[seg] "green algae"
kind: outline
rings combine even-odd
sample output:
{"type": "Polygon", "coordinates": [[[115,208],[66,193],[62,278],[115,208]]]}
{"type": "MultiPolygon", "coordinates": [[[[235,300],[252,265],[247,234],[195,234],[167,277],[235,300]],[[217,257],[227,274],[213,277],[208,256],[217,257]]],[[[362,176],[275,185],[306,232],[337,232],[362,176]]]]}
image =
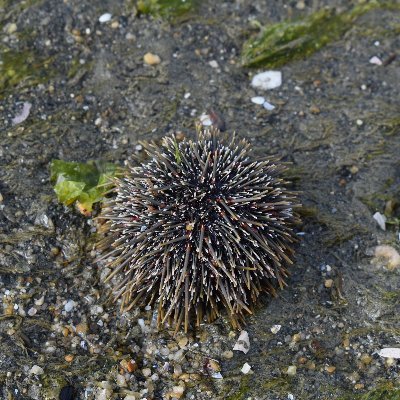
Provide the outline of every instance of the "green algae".
{"type": "Polygon", "coordinates": [[[139,13],[144,14],[149,14],[158,17],[169,19],[173,19],[179,17],[181,17],[189,12],[194,10],[198,3],[198,0],[138,0],[136,6],[139,13]]]}
{"type": "Polygon", "coordinates": [[[52,58],[41,58],[31,51],[26,51],[16,52],[6,49],[0,47],[0,98],[3,97],[6,92],[15,88],[21,88],[34,85],[45,82],[52,76],[51,71],[49,68],[52,58]]]}
{"type": "Polygon", "coordinates": [[[271,25],[266,27],[256,39],[251,39],[244,44],[242,52],[242,65],[246,67],[256,67],[260,66],[275,67],[283,65],[291,61],[309,56],[331,42],[339,39],[346,31],[350,29],[357,18],[374,9],[381,8],[397,9],[398,7],[395,2],[371,1],[361,4],[339,14],[333,9],[326,8],[319,10],[303,19],[292,21],[285,21],[271,25]]]}
{"type": "Polygon", "coordinates": [[[101,201],[106,193],[112,188],[111,179],[118,174],[118,167],[112,163],[90,162],[86,163],[70,162],[59,160],[53,160],[50,166],[51,180],[54,184],[54,190],[59,201],[67,206],[76,202],[81,213],[87,215],[91,213],[94,203],[101,201]]]}

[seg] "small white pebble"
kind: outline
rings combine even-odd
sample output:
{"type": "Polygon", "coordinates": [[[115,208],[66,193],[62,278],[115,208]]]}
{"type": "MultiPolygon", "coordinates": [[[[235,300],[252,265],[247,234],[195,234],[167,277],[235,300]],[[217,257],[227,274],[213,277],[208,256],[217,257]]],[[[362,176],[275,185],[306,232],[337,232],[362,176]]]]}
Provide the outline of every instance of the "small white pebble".
{"type": "Polygon", "coordinates": [[[65,304],[64,309],[67,313],[68,312],[72,311],[75,306],[75,302],[72,300],[70,300],[65,304]]]}
{"type": "Polygon", "coordinates": [[[376,56],[373,56],[369,61],[369,63],[380,66],[382,65],[382,60],[376,56]]]}
{"type": "Polygon", "coordinates": [[[378,354],[382,357],[387,358],[400,359],[400,348],[384,348],[380,350],[378,354]]]}
{"type": "Polygon", "coordinates": [[[364,84],[362,85],[361,86],[361,90],[365,91],[367,88],[368,87],[364,84]]]}
{"type": "Polygon", "coordinates": [[[266,101],[263,103],[263,107],[267,110],[271,111],[275,109],[275,106],[270,103],[266,101]]]}
{"type": "Polygon", "coordinates": [[[37,311],[37,309],[33,307],[29,309],[27,313],[28,313],[29,316],[33,316],[36,315],[37,311]]]}
{"type": "Polygon", "coordinates": [[[376,212],[373,216],[373,220],[374,218],[376,222],[377,222],[381,229],[385,231],[386,229],[386,219],[385,215],[381,214],[380,212],[376,212]]]}
{"type": "Polygon", "coordinates": [[[202,114],[199,119],[200,119],[201,124],[204,126],[211,126],[212,124],[212,122],[210,118],[207,114],[202,114]]]}
{"type": "Polygon", "coordinates": [[[270,331],[274,334],[277,334],[281,328],[281,325],[273,325],[270,330],[272,330],[270,331]]]}
{"type": "Polygon", "coordinates": [[[264,90],[274,89],[282,85],[282,73],[279,71],[266,71],[255,75],[252,79],[251,84],[252,87],[264,90]]]}
{"type": "Polygon", "coordinates": [[[44,372],[43,368],[39,367],[41,366],[35,365],[29,370],[29,372],[30,374],[39,375],[43,374],[44,372]]]}
{"type": "Polygon", "coordinates": [[[251,371],[251,367],[247,362],[242,366],[241,371],[243,374],[247,374],[251,371]]]}
{"type": "Polygon", "coordinates": [[[152,372],[150,368],[143,368],[142,371],[144,377],[148,377],[151,376],[152,372]]]}
{"type": "Polygon", "coordinates": [[[42,297],[34,301],[35,305],[41,306],[42,304],[43,306],[44,300],[44,296],[42,296],[42,297]]]}
{"type": "Polygon", "coordinates": [[[219,66],[218,62],[215,60],[213,60],[209,62],[209,65],[213,68],[218,68],[219,66]]]}
{"type": "Polygon", "coordinates": [[[99,18],[99,22],[101,23],[104,23],[110,21],[112,17],[112,14],[108,13],[106,13],[102,14],[99,18]]]}
{"type": "Polygon", "coordinates": [[[288,376],[295,376],[297,372],[297,367],[295,366],[289,366],[286,373],[287,373],[288,376]]]}
{"type": "Polygon", "coordinates": [[[253,104],[257,104],[261,105],[264,104],[265,100],[265,98],[261,96],[256,96],[251,98],[251,102],[255,103],[253,104]]]}
{"type": "Polygon", "coordinates": [[[184,99],[188,99],[191,95],[192,94],[188,92],[184,94],[184,99]]]}
{"type": "Polygon", "coordinates": [[[363,121],[361,119],[357,119],[356,122],[356,123],[358,126],[362,126],[363,125],[363,121]]]}
{"type": "Polygon", "coordinates": [[[375,41],[374,44],[374,45],[378,47],[380,44],[380,42],[379,41],[375,41]]]}

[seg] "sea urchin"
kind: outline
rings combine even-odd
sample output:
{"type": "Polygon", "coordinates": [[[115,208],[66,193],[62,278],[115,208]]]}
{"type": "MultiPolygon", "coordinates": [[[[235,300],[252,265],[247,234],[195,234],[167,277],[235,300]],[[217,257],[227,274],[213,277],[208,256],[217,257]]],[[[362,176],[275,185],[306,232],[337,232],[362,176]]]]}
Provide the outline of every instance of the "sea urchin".
{"type": "Polygon", "coordinates": [[[158,323],[170,322],[178,329],[183,324],[186,332],[191,320],[199,325],[205,317],[212,322],[225,307],[234,327],[239,327],[246,313],[251,313],[260,293],[267,292],[274,295],[276,286],[283,287],[288,265],[292,263],[293,250],[290,245],[296,240],[291,226],[296,219],[293,210],[296,205],[296,196],[285,187],[286,183],[280,176],[285,167],[274,159],[255,160],[249,156],[249,143],[221,133],[215,129],[198,132],[197,140],[184,140],[178,143],[173,136],[164,138],[162,147],[149,143],[145,148],[151,160],[138,167],[130,167],[126,175],[115,182],[116,197],[107,200],[100,217],[104,222],[102,229],[105,234],[98,244],[102,260],[111,271],[106,280],[116,277],[120,277],[113,290],[116,299],[121,298],[123,309],[129,309],[136,305],[151,305],[158,302],[158,323]]]}

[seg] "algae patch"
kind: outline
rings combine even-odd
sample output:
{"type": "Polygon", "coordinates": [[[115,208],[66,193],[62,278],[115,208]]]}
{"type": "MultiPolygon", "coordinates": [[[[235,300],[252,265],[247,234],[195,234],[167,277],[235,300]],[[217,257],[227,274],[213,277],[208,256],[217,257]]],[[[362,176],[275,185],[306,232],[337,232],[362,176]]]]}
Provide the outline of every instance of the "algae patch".
{"type": "Polygon", "coordinates": [[[397,8],[394,2],[387,2],[371,1],[367,3],[358,5],[349,10],[337,14],[334,9],[323,8],[303,19],[292,21],[285,21],[271,25],[266,27],[256,39],[251,39],[244,44],[242,52],[242,65],[246,67],[266,66],[271,67],[275,67],[280,66],[294,60],[309,56],[331,42],[338,39],[350,28],[357,18],[369,11],[378,8],[397,8]]]}
{"type": "Polygon", "coordinates": [[[4,92],[18,86],[22,86],[22,87],[34,85],[47,81],[51,76],[51,72],[48,68],[51,62],[51,58],[44,59],[39,57],[30,51],[14,52],[0,47],[0,99],[4,94],[4,92]]]}
{"type": "Polygon", "coordinates": [[[110,163],[92,162],[84,163],[72,162],[68,162],[60,160],[53,160],[50,167],[51,175],[51,180],[54,184],[54,190],[59,201],[66,205],[72,205],[76,200],[78,209],[82,214],[87,215],[91,213],[94,203],[102,200],[104,196],[112,187],[111,179],[117,175],[119,168],[115,165],[110,163]]]}
{"type": "Polygon", "coordinates": [[[194,10],[198,3],[198,0],[138,0],[136,6],[139,13],[162,17],[168,19],[173,18],[180,17],[189,12],[194,10]]]}

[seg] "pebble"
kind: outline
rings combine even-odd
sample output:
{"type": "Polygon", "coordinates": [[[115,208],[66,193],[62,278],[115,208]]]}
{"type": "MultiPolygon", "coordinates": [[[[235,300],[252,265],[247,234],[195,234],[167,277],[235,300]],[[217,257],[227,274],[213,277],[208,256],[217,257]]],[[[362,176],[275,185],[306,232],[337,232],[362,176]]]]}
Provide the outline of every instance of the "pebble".
{"type": "Polygon", "coordinates": [[[378,354],[382,357],[387,358],[400,359],[400,348],[384,348],[380,350],[378,354]]]}
{"type": "Polygon", "coordinates": [[[369,63],[380,66],[382,65],[382,61],[379,57],[375,56],[374,56],[370,58],[369,63]]]}
{"type": "Polygon", "coordinates": [[[67,312],[71,312],[75,306],[75,302],[72,300],[67,300],[69,301],[65,304],[64,309],[67,312]]]}
{"type": "Polygon", "coordinates": [[[140,393],[136,392],[135,394],[129,394],[124,397],[124,400],[139,400],[141,397],[140,393]]]}
{"type": "Polygon", "coordinates": [[[117,21],[113,21],[111,24],[111,28],[116,29],[119,27],[119,22],[117,21]]]}
{"type": "Polygon", "coordinates": [[[277,334],[280,330],[281,329],[281,325],[273,325],[270,330],[272,330],[270,331],[274,334],[277,334]]]}
{"type": "Polygon", "coordinates": [[[208,114],[202,114],[199,119],[200,119],[201,124],[204,126],[211,126],[212,124],[212,122],[208,114]]]}
{"type": "Polygon", "coordinates": [[[310,107],[310,112],[313,114],[317,115],[321,112],[319,107],[318,107],[314,105],[310,107]]]}
{"type": "Polygon", "coordinates": [[[361,119],[357,119],[356,122],[357,126],[362,126],[363,125],[363,121],[361,119]]]}
{"type": "Polygon", "coordinates": [[[150,368],[143,368],[142,371],[143,376],[146,377],[147,377],[151,376],[152,372],[150,368]]]}
{"type": "Polygon", "coordinates": [[[282,82],[282,73],[279,71],[265,71],[260,73],[253,76],[251,83],[251,86],[258,89],[265,90],[273,89],[278,87],[281,86],[282,82]]]}
{"type": "Polygon", "coordinates": [[[127,385],[126,380],[124,376],[120,374],[117,374],[116,378],[116,382],[119,387],[126,387],[127,385]]]}
{"type": "Polygon", "coordinates": [[[41,306],[42,304],[43,306],[44,300],[44,296],[43,296],[38,299],[34,301],[35,305],[41,306]]]}
{"type": "Polygon", "coordinates": [[[225,350],[222,354],[222,357],[226,359],[230,359],[232,358],[234,354],[233,351],[229,350],[226,351],[225,350]]]}
{"type": "Polygon", "coordinates": [[[217,61],[215,60],[211,60],[209,63],[209,64],[212,68],[216,68],[215,69],[219,67],[219,65],[217,61]]]}
{"type": "Polygon", "coordinates": [[[178,340],[178,345],[181,349],[186,347],[185,346],[188,344],[188,339],[187,337],[183,337],[178,340]]]}
{"type": "Polygon", "coordinates": [[[74,358],[74,355],[70,354],[67,354],[64,358],[66,362],[72,362],[74,358]]]}
{"type": "Polygon", "coordinates": [[[324,286],[327,288],[331,288],[333,284],[333,280],[331,279],[327,279],[326,281],[325,279],[324,286]]]}
{"type": "Polygon", "coordinates": [[[149,52],[145,54],[143,58],[144,62],[148,65],[156,65],[160,64],[161,60],[159,56],[150,52],[149,52]]]}
{"type": "Polygon", "coordinates": [[[182,397],[184,393],[185,389],[185,387],[183,386],[174,386],[172,389],[171,393],[170,391],[170,396],[173,397],[178,398],[178,399],[182,397]]]}
{"type": "Polygon", "coordinates": [[[275,109],[275,106],[270,103],[266,101],[263,104],[263,106],[266,110],[271,111],[275,109]]]}
{"type": "Polygon", "coordinates": [[[36,315],[36,314],[38,310],[35,308],[33,307],[29,309],[27,313],[28,313],[29,316],[33,316],[36,315]]]}
{"type": "Polygon", "coordinates": [[[330,373],[330,374],[335,372],[336,368],[335,366],[325,366],[325,370],[329,373],[330,373]]]}
{"type": "Polygon", "coordinates": [[[112,14],[108,13],[106,13],[102,14],[99,18],[99,22],[101,23],[104,23],[110,21],[112,17],[112,14]]]}
{"type": "Polygon", "coordinates": [[[16,32],[17,30],[17,25],[14,23],[9,23],[6,27],[6,33],[8,34],[12,34],[16,32]]]}
{"type": "Polygon", "coordinates": [[[247,362],[242,366],[241,371],[243,374],[247,374],[251,371],[251,367],[247,362]]]}
{"type": "Polygon", "coordinates": [[[287,369],[286,374],[289,376],[295,376],[297,372],[297,367],[295,366],[289,366],[287,369]]]}
{"type": "Polygon", "coordinates": [[[376,212],[373,216],[373,218],[378,224],[380,228],[384,231],[386,230],[386,217],[382,214],[380,212],[376,212]]]}
{"type": "Polygon", "coordinates": [[[256,96],[251,98],[251,102],[253,102],[255,104],[263,105],[265,101],[265,98],[261,96],[256,96]]]}
{"type": "Polygon", "coordinates": [[[31,374],[38,375],[42,375],[44,372],[43,368],[39,367],[41,366],[35,365],[29,370],[30,375],[31,374]]]}
{"type": "Polygon", "coordinates": [[[86,334],[88,331],[88,324],[83,322],[82,322],[77,325],[76,326],[76,333],[79,334],[86,334]]]}

